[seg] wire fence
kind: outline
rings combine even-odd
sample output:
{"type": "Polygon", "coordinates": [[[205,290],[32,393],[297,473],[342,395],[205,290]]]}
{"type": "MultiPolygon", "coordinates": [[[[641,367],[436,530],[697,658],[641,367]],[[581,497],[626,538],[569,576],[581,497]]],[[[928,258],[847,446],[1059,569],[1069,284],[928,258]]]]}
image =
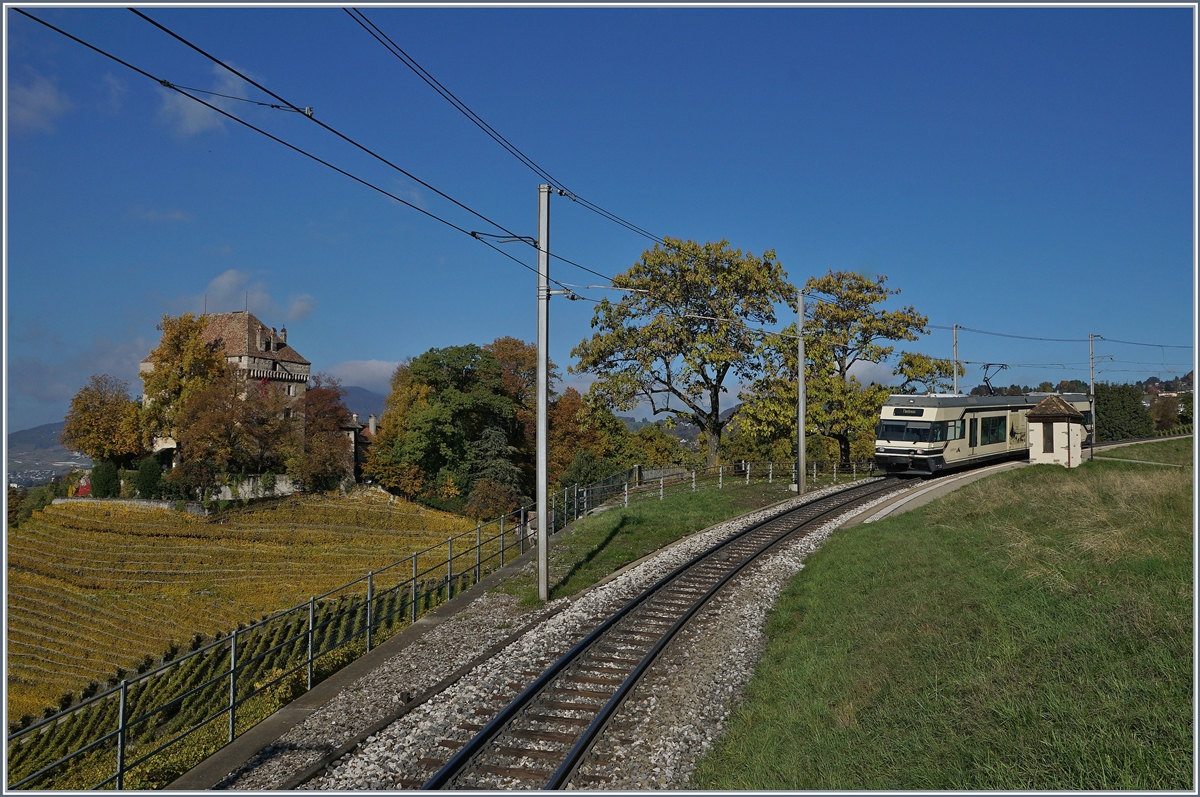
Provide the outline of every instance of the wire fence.
{"type": "MultiPolygon", "coordinates": [[[[306,602],[244,626],[161,665],[122,680],[68,708],[8,734],[8,788],[105,789],[160,788],[334,672],[375,647],[422,616],[527,551],[536,543],[537,514],[527,505],[355,579],[306,602]]],[[[551,494],[548,530],[551,534],[598,508],[666,498],[668,494],[766,482],[795,484],[795,464],[743,462],[696,469],[635,467],[591,484],[568,486],[551,494]]],[[[874,462],[823,463],[806,466],[805,485],[815,487],[874,475],[874,462]]]]}

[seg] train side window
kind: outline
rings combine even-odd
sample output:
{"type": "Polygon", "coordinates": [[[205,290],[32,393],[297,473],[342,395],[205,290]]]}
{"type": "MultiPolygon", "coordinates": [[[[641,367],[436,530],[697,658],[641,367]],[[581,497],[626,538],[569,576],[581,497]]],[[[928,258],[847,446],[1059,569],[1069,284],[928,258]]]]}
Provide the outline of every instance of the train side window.
{"type": "Polygon", "coordinates": [[[980,422],[980,445],[990,445],[1004,442],[1006,434],[1007,420],[1004,416],[983,417],[980,422]]]}
{"type": "Polygon", "coordinates": [[[949,421],[947,424],[947,431],[946,440],[957,440],[965,438],[965,420],[960,419],[955,421],[949,421]]]}
{"type": "Polygon", "coordinates": [[[974,447],[978,445],[977,422],[977,418],[972,417],[969,421],[969,447],[974,447]]]}

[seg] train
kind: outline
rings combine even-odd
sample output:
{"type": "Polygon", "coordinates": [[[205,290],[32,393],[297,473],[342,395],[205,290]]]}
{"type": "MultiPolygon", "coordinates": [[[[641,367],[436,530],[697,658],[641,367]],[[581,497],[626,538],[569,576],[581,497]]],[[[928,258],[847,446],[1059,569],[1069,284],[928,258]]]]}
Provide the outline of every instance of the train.
{"type": "MultiPolygon", "coordinates": [[[[1027,413],[1050,393],[1032,393],[1013,396],[980,396],[953,394],[891,395],[883,405],[876,428],[875,455],[876,466],[887,473],[902,475],[929,475],[947,470],[971,467],[985,463],[1028,456],[1028,436],[1027,413]]],[[[1091,405],[1088,395],[1083,393],[1056,394],[1084,415],[1085,445],[1090,442],[1093,429],[1091,405]]]]}

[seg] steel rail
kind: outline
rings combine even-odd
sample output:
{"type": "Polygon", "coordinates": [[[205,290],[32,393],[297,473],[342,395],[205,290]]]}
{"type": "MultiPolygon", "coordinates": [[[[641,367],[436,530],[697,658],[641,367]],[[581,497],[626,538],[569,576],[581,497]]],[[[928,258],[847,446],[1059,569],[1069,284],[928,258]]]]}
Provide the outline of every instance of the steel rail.
{"type": "MultiPolygon", "coordinates": [[[[782,512],[750,526],[705,550],[676,568],[632,599],[588,634],[548,668],[453,755],[421,788],[428,790],[445,788],[459,774],[527,707],[585,652],[593,647],[616,625],[670,584],[705,560],[753,533],[792,514],[810,511],[820,503],[845,497],[846,492],[856,493],[850,500],[837,502],[785,532],[778,534],[768,543],[746,557],[714,587],[692,605],[684,617],[677,620],[671,631],[672,636],[700,606],[738,571],[773,544],[817,519],[895,486],[895,479],[886,479],[865,486],[874,488],[864,491],[864,485],[848,485],[845,489],[834,494],[782,512]]],[[[608,709],[589,726],[593,741],[621,701],[613,703],[614,695],[604,707],[608,709]]],[[[636,680],[651,664],[654,656],[648,653],[627,679],[628,687],[618,691],[623,699],[636,680]]],[[[590,749],[591,741],[585,746],[582,739],[576,744],[580,751],[572,756],[570,768],[590,749]]],[[[667,644],[661,640],[652,652],[655,656],[667,644]]]]}
{"type": "MultiPolygon", "coordinates": [[[[545,788],[560,789],[564,787],[583,758],[602,734],[608,722],[659,655],[700,609],[735,576],[769,550],[798,531],[850,506],[894,487],[895,481],[886,478],[878,488],[831,506],[814,516],[807,519],[791,530],[778,534],[740,561],[694,602],[646,654],[605,705],[569,752],[545,788]]],[[[781,514],[776,520],[787,516],[781,514]]]]}

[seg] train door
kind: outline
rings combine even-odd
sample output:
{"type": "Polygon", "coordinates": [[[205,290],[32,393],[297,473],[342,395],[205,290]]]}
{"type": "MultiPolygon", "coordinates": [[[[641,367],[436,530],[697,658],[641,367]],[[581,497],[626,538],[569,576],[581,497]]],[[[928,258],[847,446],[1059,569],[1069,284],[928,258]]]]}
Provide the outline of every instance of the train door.
{"type": "Polygon", "coordinates": [[[974,454],[974,450],[978,444],[978,417],[972,417],[969,419],[968,446],[974,454]]]}

